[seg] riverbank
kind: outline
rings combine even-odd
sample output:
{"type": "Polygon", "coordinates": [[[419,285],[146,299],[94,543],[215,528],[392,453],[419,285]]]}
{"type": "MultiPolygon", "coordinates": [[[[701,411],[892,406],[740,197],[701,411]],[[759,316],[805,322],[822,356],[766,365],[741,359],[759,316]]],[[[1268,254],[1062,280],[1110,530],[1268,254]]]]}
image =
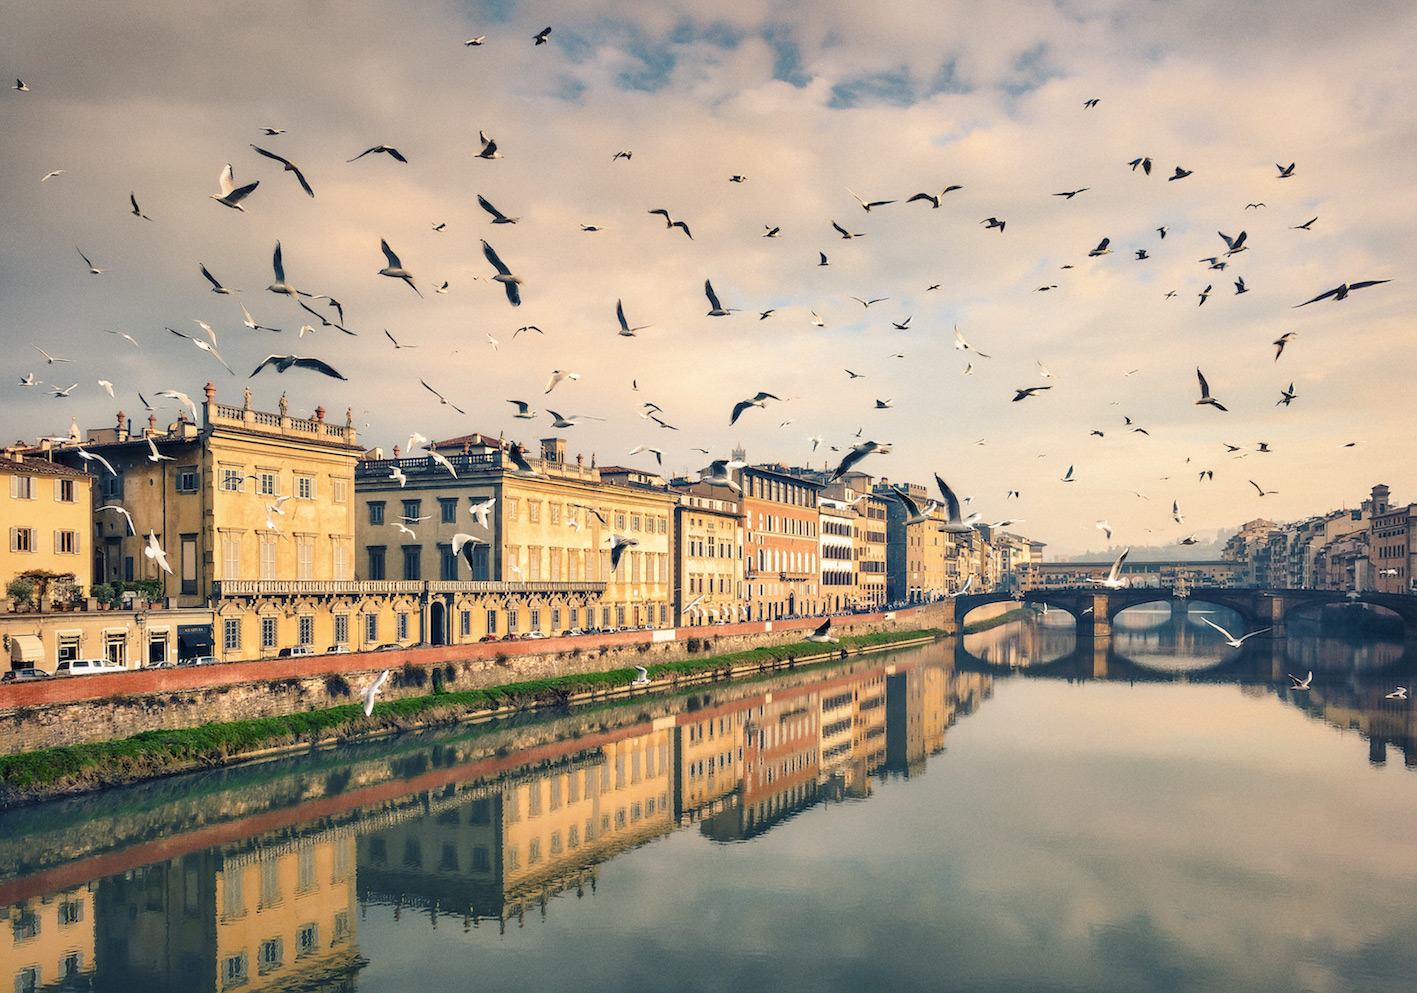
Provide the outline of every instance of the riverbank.
{"type": "Polygon", "coordinates": [[[182,772],[243,762],[281,753],[382,734],[487,719],[536,708],[573,705],[643,693],[662,693],[778,668],[809,664],[851,654],[892,649],[935,640],[942,632],[930,629],[843,637],[837,645],[804,642],[764,647],[712,657],[648,665],[649,685],[634,685],[635,668],[536,679],[458,691],[447,691],[438,671],[409,666],[390,671],[388,688],[428,688],[428,693],[377,702],[371,715],[358,703],[299,713],[143,733],[119,740],[23,752],[0,758],[0,808],[182,772]]]}
{"type": "Polygon", "coordinates": [[[963,625],[960,631],[961,635],[983,632],[1010,622],[1032,616],[1039,612],[1031,607],[1013,609],[980,622],[963,625]]]}

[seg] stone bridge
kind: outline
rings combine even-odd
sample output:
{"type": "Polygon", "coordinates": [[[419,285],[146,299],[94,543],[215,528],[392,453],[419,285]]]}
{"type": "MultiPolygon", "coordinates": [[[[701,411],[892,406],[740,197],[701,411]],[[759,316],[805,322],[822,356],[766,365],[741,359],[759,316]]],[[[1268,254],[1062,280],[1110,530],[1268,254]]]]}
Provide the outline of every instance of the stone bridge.
{"type": "Polygon", "coordinates": [[[1385,593],[1279,589],[1191,587],[1180,594],[1170,588],[1132,588],[1076,587],[1056,589],[972,594],[955,598],[955,619],[962,628],[971,612],[984,605],[1013,601],[1064,610],[1076,620],[1078,636],[1109,637],[1116,614],[1130,607],[1153,602],[1197,602],[1230,608],[1242,617],[1243,630],[1231,632],[1235,637],[1267,627],[1272,628],[1263,637],[1285,638],[1287,621],[1296,610],[1332,604],[1364,603],[1386,608],[1401,617],[1406,638],[1417,638],[1417,595],[1385,593]]]}

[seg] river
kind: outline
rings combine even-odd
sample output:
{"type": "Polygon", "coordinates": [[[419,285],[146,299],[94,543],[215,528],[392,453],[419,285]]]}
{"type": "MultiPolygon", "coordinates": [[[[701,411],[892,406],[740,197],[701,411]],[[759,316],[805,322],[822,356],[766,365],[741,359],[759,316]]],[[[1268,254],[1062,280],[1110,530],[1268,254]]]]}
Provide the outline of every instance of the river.
{"type": "Polygon", "coordinates": [[[188,991],[487,989],[688,990],[1411,991],[1417,974],[1417,782],[1412,702],[1387,695],[1413,683],[1413,645],[1292,626],[1285,641],[1256,638],[1233,650],[1203,617],[1237,630],[1238,620],[1193,604],[1189,613],[1127,611],[1107,643],[1080,642],[1057,611],[954,641],[590,709],[386,738],[0,813],[0,902],[10,925],[0,937],[0,977],[13,976],[15,990],[188,991]],[[1313,672],[1309,689],[1292,690],[1289,675],[1313,672]]]}

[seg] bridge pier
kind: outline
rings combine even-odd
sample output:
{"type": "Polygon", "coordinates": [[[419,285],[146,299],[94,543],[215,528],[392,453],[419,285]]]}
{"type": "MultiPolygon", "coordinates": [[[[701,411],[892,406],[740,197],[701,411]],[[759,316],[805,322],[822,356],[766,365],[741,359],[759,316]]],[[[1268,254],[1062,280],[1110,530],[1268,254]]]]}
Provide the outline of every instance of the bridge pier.
{"type": "Polygon", "coordinates": [[[1257,612],[1257,619],[1259,626],[1269,626],[1270,630],[1259,637],[1274,639],[1286,639],[1285,605],[1284,598],[1278,595],[1270,595],[1260,599],[1257,612]]]}
{"type": "Polygon", "coordinates": [[[1104,593],[1095,593],[1081,599],[1090,602],[1090,609],[1085,613],[1080,613],[1077,617],[1077,634],[1079,638],[1110,639],[1112,633],[1108,610],[1108,596],[1104,593]]]}

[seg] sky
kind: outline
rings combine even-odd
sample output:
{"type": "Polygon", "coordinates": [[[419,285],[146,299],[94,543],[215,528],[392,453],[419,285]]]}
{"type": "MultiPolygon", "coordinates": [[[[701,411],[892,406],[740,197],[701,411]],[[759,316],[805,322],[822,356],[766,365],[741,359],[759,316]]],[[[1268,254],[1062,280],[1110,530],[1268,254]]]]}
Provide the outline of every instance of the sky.
{"type": "MultiPolygon", "coordinates": [[[[154,393],[215,385],[218,401],[274,410],[283,392],[295,414],[352,412],[361,443],[389,454],[415,431],[438,440],[478,431],[526,443],[557,434],[588,460],[680,475],[743,446],[749,461],[833,467],[858,440],[891,445],[857,467],[878,477],[929,484],[937,472],[987,521],[1049,543],[1048,557],[1127,544],[1163,544],[1263,517],[1283,522],[1358,503],[1381,481],[1399,503],[1417,498],[1411,430],[1414,288],[1404,269],[1417,216],[1417,66],[1417,7],[1400,3],[1059,2],[937,3],[429,2],[255,3],[235,8],[154,0],[122,6],[7,0],[0,24],[0,330],[7,358],[0,388],[0,434],[7,442],[146,420],[141,392],[165,426],[179,408],[154,393]],[[346,334],[267,289],[277,241],[291,286],[341,302],[346,334]],[[346,379],[303,368],[253,370],[271,354],[318,357],[346,379]],[[259,182],[237,211],[211,199],[228,162],[238,186],[259,182]],[[523,282],[513,308],[482,249],[484,239],[523,282]],[[210,324],[225,363],[165,329],[206,338],[196,320],[210,324]],[[294,161],[311,184],[313,197],[253,144],[294,161]],[[762,390],[780,397],[728,424],[734,404],[762,390]],[[385,239],[417,287],[386,275],[385,239]],[[1199,404],[1198,368],[1225,409],[1199,404]],[[592,418],[555,430],[545,409],[592,418]],[[1386,281],[1298,307],[1335,286],[1386,281]],[[708,317],[707,279],[730,314],[708,317]],[[530,402],[538,418],[515,420],[509,398],[530,402]],[[494,224],[479,195],[518,223],[494,224]],[[544,393],[553,369],[581,373],[544,393]],[[198,264],[235,291],[216,295],[198,264]],[[641,417],[650,402],[673,431],[641,417]],[[479,159],[483,132],[501,157],[479,159]],[[635,336],[618,335],[622,307],[635,336]]],[[[304,302],[337,321],[325,299],[304,302]]]]}

